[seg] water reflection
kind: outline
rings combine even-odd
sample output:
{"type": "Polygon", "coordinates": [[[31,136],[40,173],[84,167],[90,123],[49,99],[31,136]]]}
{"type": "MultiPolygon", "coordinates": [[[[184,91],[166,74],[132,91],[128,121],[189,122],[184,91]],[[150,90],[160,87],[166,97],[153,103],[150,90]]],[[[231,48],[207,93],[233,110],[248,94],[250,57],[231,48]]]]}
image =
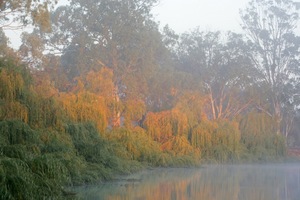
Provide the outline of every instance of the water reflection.
{"type": "Polygon", "coordinates": [[[93,186],[75,188],[80,198],[87,199],[122,200],[193,200],[197,199],[208,200],[300,200],[300,164],[286,165],[281,165],[250,165],[228,166],[206,166],[200,169],[157,169],[143,172],[123,178],[121,180],[93,186]]]}

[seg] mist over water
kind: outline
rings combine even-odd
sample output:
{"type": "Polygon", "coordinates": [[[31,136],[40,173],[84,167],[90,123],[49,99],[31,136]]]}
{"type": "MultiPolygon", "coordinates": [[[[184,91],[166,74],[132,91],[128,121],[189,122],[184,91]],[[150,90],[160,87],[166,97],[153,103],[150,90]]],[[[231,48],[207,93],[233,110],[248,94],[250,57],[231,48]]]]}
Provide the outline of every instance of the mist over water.
{"type": "Polygon", "coordinates": [[[300,196],[300,164],[281,164],[273,165],[270,164],[266,165],[227,165],[221,166],[213,165],[209,165],[196,169],[183,168],[169,169],[158,169],[140,172],[140,173],[124,177],[117,181],[110,182],[93,186],[89,186],[74,188],[78,192],[78,196],[84,199],[103,199],[111,200],[116,199],[120,200],[131,199],[135,200],[146,199],[153,199],[192,200],[196,199],[215,200],[298,200],[300,196]]]}

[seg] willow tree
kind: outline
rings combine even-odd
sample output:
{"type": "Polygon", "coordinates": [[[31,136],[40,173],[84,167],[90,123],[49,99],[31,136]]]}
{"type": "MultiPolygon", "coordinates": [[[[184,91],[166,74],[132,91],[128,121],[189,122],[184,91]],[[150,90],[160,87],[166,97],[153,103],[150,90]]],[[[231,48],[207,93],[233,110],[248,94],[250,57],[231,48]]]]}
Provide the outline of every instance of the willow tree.
{"type": "Polygon", "coordinates": [[[263,89],[262,93],[267,94],[262,104],[256,106],[258,109],[265,112],[277,122],[277,134],[284,131],[287,136],[288,129],[283,130],[289,117],[293,116],[293,113],[299,99],[299,95],[298,91],[299,85],[299,77],[300,73],[299,68],[300,37],[295,34],[295,30],[299,19],[299,15],[297,11],[297,4],[290,0],[252,0],[245,9],[241,11],[242,24],[248,38],[248,42],[252,49],[251,59],[252,59],[258,72],[259,79],[256,84],[263,89]]]}
{"type": "Polygon", "coordinates": [[[24,80],[21,74],[17,72],[15,72],[6,68],[8,66],[3,66],[7,64],[6,62],[0,61],[0,86],[1,84],[0,93],[0,120],[13,119],[19,119],[27,123],[28,121],[28,109],[25,105],[20,102],[20,100],[24,94],[23,92],[25,87],[24,84],[25,86],[24,80]]]}

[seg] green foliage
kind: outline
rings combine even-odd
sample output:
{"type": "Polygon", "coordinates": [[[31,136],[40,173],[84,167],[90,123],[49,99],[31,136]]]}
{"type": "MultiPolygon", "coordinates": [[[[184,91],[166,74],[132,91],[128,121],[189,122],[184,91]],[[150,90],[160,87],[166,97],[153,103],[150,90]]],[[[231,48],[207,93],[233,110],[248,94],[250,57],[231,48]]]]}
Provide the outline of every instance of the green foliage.
{"type": "Polygon", "coordinates": [[[102,138],[93,124],[89,123],[83,124],[67,124],[66,132],[70,135],[78,155],[83,157],[87,164],[87,169],[91,168],[91,172],[95,168],[97,168],[97,174],[96,178],[101,179],[110,179],[114,173],[127,173],[131,171],[129,168],[130,163],[126,162],[126,157],[120,157],[123,155],[118,155],[116,152],[120,151],[118,146],[113,146],[113,144],[106,139],[102,138]]]}
{"type": "MultiPolygon", "coordinates": [[[[42,180],[38,180],[40,182],[36,182],[37,180],[39,177],[31,173],[28,164],[20,160],[16,159],[4,158],[0,158],[0,166],[1,176],[0,181],[1,187],[0,195],[1,199],[30,199],[38,196],[37,193],[41,191],[37,185],[44,181],[42,180]]],[[[50,196],[49,189],[43,191],[50,196]]]]}
{"type": "Polygon", "coordinates": [[[59,197],[62,193],[61,186],[66,183],[66,172],[65,168],[61,163],[61,162],[53,157],[48,157],[48,155],[41,155],[40,147],[43,145],[41,140],[39,140],[39,132],[33,130],[26,124],[20,121],[0,121],[0,137],[4,139],[0,147],[0,183],[1,187],[0,195],[1,199],[29,199],[59,197]]]}
{"type": "Polygon", "coordinates": [[[23,66],[21,66],[14,62],[10,61],[4,61],[0,60],[0,120],[8,120],[15,119],[20,120],[28,124],[33,127],[54,127],[58,128],[62,126],[62,115],[61,110],[56,102],[53,97],[46,98],[37,93],[34,88],[32,84],[31,77],[28,70],[23,66]]]}
{"type": "Polygon", "coordinates": [[[50,181],[56,185],[61,185],[65,184],[70,181],[69,180],[69,173],[67,168],[64,163],[64,158],[58,156],[54,154],[45,154],[35,158],[29,162],[30,167],[33,173],[45,178],[50,181]]]}
{"type": "Polygon", "coordinates": [[[0,120],[7,119],[19,119],[25,122],[29,121],[28,120],[28,110],[25,105],[20,102],[24,95],[24,92],[29,82],[24,80],[24,77],[26,77],[28,72],[21,67],[17,66],[14,62],[10,61],[6,61],[0,60],[0,86],[1,84],[0,91],[0,120]]]}
{"type": "Polygon", "coordinates": [[[53,198],[62,199],[62,184],[66,183],[64,170],[64,166],[57,160],[53,159],[48,159],[44,160],[45,157],[36,159],[29,163],[26,162],[19,159],[0,157],[0,199],[32,199],[49,198],[53,198]]]}
{"type": "Polygon", "coordinates": [[[60,109],[58,105],[58,104],[54,98],[43,98],[33,91],[32,91],[26,100],[26,107],[27,105],[29,111],[28,114],[28,123],[33,127],[43,127],[47,128],[54,127],[58,129],[62,128],[62,120],[63,116],[61,107],[60,109]]]}
{"type": "Polygon", "coordinates": [[[61,132],[42,130],[39,131],[33,130],[26,124],[20,121],[0,121],[0,137],[3,139],[0,148],[0,182],[1,188],[0,195],[1,199],[20,199],[59,198],[63,198],[63,186],[70,184],[77,184],[94,181],[111,179],[115,173],[128,173],[134,170],[140,169],[141,165],[119,157],[114,153],[118,151],[108,140],[101,137],[97,130],[91,123],[81,124],[67,124],[65,132],[61,132]]]}
{"type": "Polygon", "coordinates": [[[162,152],[160,149],[159,143],[156,142],[152,140],[152,138],[147,135],[145,131],[141,128],[136,127],[132,129],[123,129],[125,128],[118,129],[108,133],[108,136],[109,140],[115,142],[125,148],[123,152],[122,152],[118,152],[123,154],[119,155],[128,159],[135,160],[136,160],[140,162],[148,163],[155,166],[160,165],[159,160],[159,156],[162,152]],[[124,153],[125,150],[126,153],[124,153]]]}
{"type": "Polygon", "coordinates": [[[227,162],[240,160],[239,159],[241,147],[240,149],[240,132],[237,123],[228,121],[219,121],[213,122],[207,121],[203,121],[195,128],[191,131],[190,138],[191,144],[195,147],[199,148],[201,150],[201,154],[203,159],[208,161],[210,160],[214,160],[218,162],[227,162]]]}
{"type": "Polygon", "coordinates": [[[0,121],[0,133],[3,139],[5,139],[1,142],[7,145],[22,144],[38,144],[39,142],[38,137],[36,131],[32,130],[28,125],[20,121],[15,120],[13,121],[0,121]]]}
{"type": "Polygon", "coordinates": [[[220,121],[219,123],[218,121],[218,128],[215,130],[214,137],[213,141],[217,143],[217,145],[214,145],[213,151],[216,156],[217,160],[221,161],[222,162],[238,160],[240,151],[239,153],[240,137],[241,137],[240,132],[238,128],[238,124],[233,122],[224,121],[220,121]]]}
{"type": "Polygon", "coordinates": [[[276,128],[276,123],[274,119],[267,115],[262,113],[249,113],[248,115],[241,119],[239,126],[241,131],[241,142],[244,147],[248,153],[244,154],[244,159],[262,161],[276,160],[275,159],[286,155],[286,145],[285,138],[281,135],[277,135],[276,128]]]}
{"type": "MultiPolygon", "coordinates": [[[[32,77],[27,67],[20,66],[19,61],[0,57],[0,199],[65,199],[63,186],[87,183],[111,179],[114,175],[134,172],[145,166],[195,166],[201,161],[223,163],[245,161],[268,161],[283,157],[286,153],[285,138],[277,134],[278,125],[277,116],[270,117],[262,113],[250,112],[250,103],[247,94],[249,85],[256,85],[250,79],[257,79],[251,66],[247,44],[243,41],[241,35],[229,34],[226,43],[221,42],[220,32],[186,34],[181,37],[182,42],[181,49],[173,49],[174,57],[163,58],[173,52],[168,52],[162,42],[157,23],[153,22],[150,10],[157,0],[115,1],[103,0],[95,4],[82,0],[73,0],[69,7],[62,7],[54,14],[59,22],[55,28],[58,32],[48,37],[54,40],[59,39],[59,46],[64,46],[62,58],[49,59],[49,66],[34,72],[32,77]],[[114,119],[121,120],[123,127],[114,127],[114,119]],[[65,92],[60,91],[53,85],[60,85],[65,92]],[[58,83],[63,74],[66,80],[58,83]],[[68,38],[61,45],[65,33],[68,38]],[[136,126],[137,122],[142,123],[142,127],[136,126]],[[175,67],[168,66],[172,61],[175,67]],[[49,68],[55,62],[57,66],[49,68]],[[235,119],[241,119],[236,124],[235,119]]],[[[48,15],[46,7],[40,7],[40,13],[35,13],[36,24],[47,25],[41,16],[48,15]]],[[[41,44],[44,38],[31,38],[33,44],[41,44]]],[[[44,56],[39,49],[31,49],[31,55],[38,54],[44,56]]],[[[260,98],[264,104],[272,95],[267,98],[260,98]]],[[[265,112],[273,106],[265,106],[265,112]]],[[[29,45],[24,43],[23,50],[29,45]]]]}
{"type": "Polygon", "coordinates": [[[262,113],[258,113],[252,112],[243,117],[240,121],[240,128],[243,134],[258,135],[265,134],[269,135],[276,134],[276,122],[273,118],[266,114],[262,113]]]}
{"type": "Polygon", "coordinates": [[[89,86],[101,95],[86,91],[82,86],[69,93],[60,93],[58,97],[50,97],[45,93],[41,94],[41,88],[32,85],[18,69],[11,71],[3,67],[0,75],[2,83],[7,85],[1,89],[0,114],[0,179],[0,199],[56,198],[54,199],[65,198],[63,186],[71,184],[79,184],[111,179],[115,174],[130,173],[140,169],[145,165],[156,166],[196,166],[200,161],[231,162],[248,159],[255,161],[267,161],[285,156],[286,147],[284,138],[274,133],[273,120],[262,114],[250,114],[241,118],[240,124],[228,120],[209,121],[203,111],[203,100],[200,94],[194,94],[187,93],[178,100],[175,107],[170,110],[154,113],[148,113],[143,124],[144,128],[134,126],[129,122],[138,120],[146,110],[144,102],[131,99],[125,102],[125,115],[127,122],[125,127],[104,132],[108,125],[107,116],[109,112],[108,105],[115,101],[110,97],[101,97],[102,93],[109,96],[109,92],[96,87],[96,82],[89,86]],[[19,79],[16,83],[12,82],[14,78],[19,79]]]}
{"type": "Polygon", "coordinates": [[[165,166],[163,167],[171,166],[175,167],[184,166],[194,166],[198,163],[200,158],[198,150],[192,148],[189,143],[185,136],[175,136],[165,143],[161,144],[151,138],[145,131],[145,130],[139,127],[134,127],[136,128],[128,129],[122,128],[109,132],[107,136],[111,142],[115,142],[119,146],[118,150],[116,154],[128,159],[135,160],[153,166],[165,166]]]}

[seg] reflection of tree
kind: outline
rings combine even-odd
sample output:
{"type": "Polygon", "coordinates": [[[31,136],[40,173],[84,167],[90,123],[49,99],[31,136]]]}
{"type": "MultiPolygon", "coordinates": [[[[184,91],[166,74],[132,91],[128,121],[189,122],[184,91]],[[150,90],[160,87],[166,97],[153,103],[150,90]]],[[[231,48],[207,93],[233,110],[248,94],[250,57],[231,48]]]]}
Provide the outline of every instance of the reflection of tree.
{"type": "Polygon", "coordinates": [[[217,200],[255,200],[259,199],[274,200],[282,200],[295,199],[299,196],[300,176],[299,166],[294,166],[280,165],[276,166],[266,165],[256,165],[252,166],[248,165],[243,165],[239,166],[209,166],[199,169],[159,169],[148,172],[143,172],[131,176],[117,183],[117,186],[108,184],[103,187],[92,190],[84,190],[88,193],[94,191],[95,196],[110,200],[127,199],[171,199],[190,200],[194,199],[217,200]]]}

